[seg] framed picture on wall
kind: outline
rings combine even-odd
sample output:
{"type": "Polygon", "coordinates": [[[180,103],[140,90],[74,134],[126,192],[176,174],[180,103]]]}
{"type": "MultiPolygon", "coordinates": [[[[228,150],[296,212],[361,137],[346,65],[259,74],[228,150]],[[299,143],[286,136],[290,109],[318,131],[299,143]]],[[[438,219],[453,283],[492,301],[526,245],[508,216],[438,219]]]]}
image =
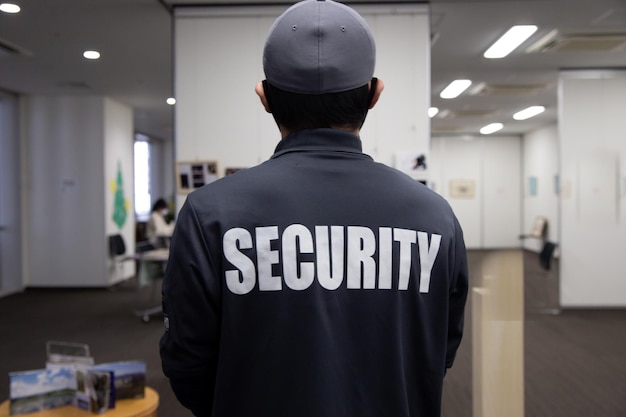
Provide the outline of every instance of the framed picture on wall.
{"type": "Polygon", "coordinates": [[[218,179],[217,172],[217,161],[211,160],[206,160],[204,161],[179,161],[176,165],[177,188],[179,194],[186,194],[214,181],[218,179]]]}
{"type": "Polygon", "coordinates": [[[394,167],[415,179],[427,185],[427,181],[429,176],[428,166],[429,160],[429,156],[427,151],[410,150],[406,151],[397,151],[394,156],[394,167]]]}
{"type": "Polygon", "coordinates": [[[450,187],[449,192],[451,198],[460,199],[473,199],[475,196],[475,184],[473,180],[451,180],[449,186],[450,187]]]}
{"type": "Polygon", "coordinates": [[[538,181],[537,177],[531,175],[528,179],[528,195],[532,197],[536,197],[538,192],[538,181]]]}
{"type": "Polygon", "coordinates": [[[225,167],[224,175],[227,176],[235,173],[242,170],[246,169],[247,168],[239,167],[227,167],[226,169],[225,167]]]}

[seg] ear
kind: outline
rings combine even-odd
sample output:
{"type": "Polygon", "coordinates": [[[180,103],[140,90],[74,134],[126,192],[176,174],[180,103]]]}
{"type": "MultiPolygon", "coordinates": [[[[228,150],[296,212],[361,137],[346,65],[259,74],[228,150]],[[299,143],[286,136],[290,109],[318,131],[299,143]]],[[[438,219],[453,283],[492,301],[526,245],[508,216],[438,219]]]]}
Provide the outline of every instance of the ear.
{"type": "Polygon", "coordinates": [[[373,93],[372,99],[369,106],[369,110],[373,108],[377,102],[384,88],[384,82],[380,79],[378,79],[376,83],[374,94],[373,93]]]}
{"type": "Polygon", "coordinates": [[[271,113],[271,112],[263,86],[263,82],[260,82],[256,84],[255,89],[256,94],[258,95],[262,104],[266,111],[266,112],[271,113]]]}

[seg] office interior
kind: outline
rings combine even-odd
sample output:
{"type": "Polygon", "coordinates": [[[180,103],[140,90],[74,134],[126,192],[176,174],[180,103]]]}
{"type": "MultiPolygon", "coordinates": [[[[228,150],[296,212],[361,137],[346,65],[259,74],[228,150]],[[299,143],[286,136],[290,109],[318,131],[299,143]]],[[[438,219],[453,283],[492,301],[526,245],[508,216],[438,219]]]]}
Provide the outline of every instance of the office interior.
{"type": "MultiPolygon", "coordinates": [[[[626,256],[626,117],[626,4],[618,0],[584,1],[436,1],[363,1],[351,3],[368,20],[377,39],[377,74],[387,86],[376,108],[371,111],[362,132],[363,150],[379,162],[400,168],[406,155],[426,155],[427,171],[407,172],[449,200],[464,230],[471,261],[482,262],[488,254],[517,252],[522,262],[522,281],[532,272],[534,295],[551,297],[549,303],[514,319],[517,368],[505,375],[515,388],[515,408],[507,416],[524,415],[524,371],[537,366],[528,352],[528,334],[545,334],[532,329],[541,319],[553,327],[573,318],[610,333],[626,324],[626,256]],[[488,45],[513,24],[537,24],[538,31],[508,57],[490,61],[482,56],[488,45]],[[442,99],[439,94],[449,81],[472,77],[472,85],[456,99],[442,99]],[[512,110],[523,105],[545,105],[545,112],[524,122],[512,119],[512,110]],[[549,269],[540,266],[540,255],[547,241],[556,244],[549,269]],[[478,132],[481,127],[493,122],[503,123],[502,129],[489,135],[478,132]],[[547,224],[540,236],[530,236],[540,218],[547,224]],[[429,108],[439,107],[439,113],[430,117],[429,108]],[[464,29],[472,43],[464,43],[464,29]],[[482,35],[469,36],[478,27],[482,35]]],[[[135,204],[134,142],[138,139],[151,143],[150,195],[169,198],[177,210],[190,190],[180,182],[180,169],[194,162],[215,162],[219,178],[229,170],[254,166],[270,156],[279,138],[274,122],[259,104],[253,86],[262,79],[261,56],[264,36],[272,22],[289,2],[173,0],[133,0],[88,12],[75,0],[65,0],[37,9],[55,19],[98,13],[112,23],[106,31],[122,31],[142,45],[150,43],[149,34],[154,33],[159,45],[146,46],[143,67],[138,70],[142,48],[120,52],[116,66],[104,51],[100,62],[77,62],[77,66],[90,66],[74,73],[57,61],[72,61],[69,54],[28,69],[28,62],[45,54],[31,38],[11,39],[20,17],[0,14],[0,42],[10,49],[0,57],[0,262],[0,309],[28,294],[93,291],[128,302],[129,319],[135,299],[126,291],[138,272],[135,262],[121,262],[109,253],[108,237],[121,233],[131,254],[139,240],[135,204]],[[107,85],[124,76],[125,68],[133,82],[121,88],[107,85]],[[47,70],[69,74],[49,82],[38,71],[47,70]],[[165,103],[167,96],[177,99],[173,107],[165,103]],[[82,85],[79,76],[94,77],[82,85]],[[143,98],[131,96],[143,88],[143,98]]],[[[476,408],[478,380],[452,372],[444,401],[463,396],[470,405],[447,415],[494,415],[476,408]]],[[[76,35],[46,26],[49,44],[82,47],[76,35]]],[[[624,416],[626,404],[617,394],[604,402],[603,416],[624,416]]],[[[608,356],[613,373],[625,370],[626,348],[612,347],[608,356]]],[[[161,329],[157,319],[147,324],[134,320],[147,340],[157,340],[161,329]]],[[[162,403],[175,402],[156,368],[150,378],[158,379],[162,403]]],[[[578,373],[579,386],[567,393],[573,401],[584,398],[586,373],[578,373]]],[[[91,43],[98,42],[87,21],[75,25],[91,43]]],[[[535,406],[533,415],[575,415],[535,406]]],[[[618,379],[606,391],[624,392],[624,382],[618,379]]],[[[463,345],[476,346],[471,325],[463,345]]],[[[594,339],[610,341],[612,334],[593,334],[594,339]]],[[[526,300],[523,306],[531,310],[541,303],[526,300]]],[[[475,360],[468,354],[463,359],[470,370],[475,360]]],[[[13,370],[5,359],[1,370],[13,370]]],[[[595,408],[578,407],[589,415],[595,408]]],[[[551,347],[555,340],[538,341],[551,347]]],[[[578,360],[590,361],[582,352],[578,360]]],[[[471,269],[481,275],[480,265],[471,269]]]]}

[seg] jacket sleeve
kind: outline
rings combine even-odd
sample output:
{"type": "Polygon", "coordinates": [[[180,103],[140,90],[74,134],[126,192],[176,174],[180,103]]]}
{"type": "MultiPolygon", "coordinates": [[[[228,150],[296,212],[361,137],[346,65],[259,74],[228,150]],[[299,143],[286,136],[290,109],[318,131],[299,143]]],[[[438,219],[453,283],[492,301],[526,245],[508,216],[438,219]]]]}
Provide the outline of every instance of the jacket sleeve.
{"type": "Polygon", "coordinates": [[[464,312],[468,291],[469,280],[466,249],[461,228],[456,218],[455,221],[454,254],[451,282],[449,293],[448,334],[446,358],[446,369],[452,367],[455,357],[463,335],[464,319],[464,312]]]}
{"type": "Polygon", "coordinates": [[[160,352],[163,372],[169,378],[171,386],[179,402],[198,416],[211,416],[219,337],[219,314],[220,284],[200,222],[189,197],[181,209],[170,247],[170,251],[162,288],[165,331],[160,341],[160,352]]]}

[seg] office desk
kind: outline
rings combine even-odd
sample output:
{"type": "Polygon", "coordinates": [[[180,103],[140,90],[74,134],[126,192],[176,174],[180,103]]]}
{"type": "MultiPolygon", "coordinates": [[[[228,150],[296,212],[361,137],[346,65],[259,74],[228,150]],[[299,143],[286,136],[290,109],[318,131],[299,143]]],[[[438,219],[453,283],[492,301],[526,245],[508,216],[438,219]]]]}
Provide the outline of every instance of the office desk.
{"type": "MultiPolygon", "coordinates": [[[[159,400],[159,394],[150,387],[146,387],[145,392],[145,397],[142,399],[126,399],[117,401],[114,409],[111,409],[104,413],[96,415],[103,417],[156,417],[159,400]]],[[[61,407],[38,412],[18,415],[16,416],[35,417],[94,417],[96,414],[72,406],[61,407]]],[[[10,417],[10,400],[5,400],[0,406],[0,417],[10,417]]]]}
{"type": "Polygon", "coordinates": [[[139,288],[148,285],[152,285],[152,302],[155,306],[145,309],[135,311],[135,315],[140,316],[145,323],[149,322],[151,316],[159,314],[163,311],[160,302],[160,297],[157,297],[156,291],[158,286],[156,281],[163,278],[164,267],[167,262],[169,255],[169,249],[165,248],[161,248],[135,254],[138,262],[138,284],[139,288]]]}
{"type": "Polygon", "coordinates": [[[169,249],[165,248],[160,248],[142,252],[137,254],[137,259],[141,261],[164,263],[168,262],[167,261],[169,256],[169,249]]]}

